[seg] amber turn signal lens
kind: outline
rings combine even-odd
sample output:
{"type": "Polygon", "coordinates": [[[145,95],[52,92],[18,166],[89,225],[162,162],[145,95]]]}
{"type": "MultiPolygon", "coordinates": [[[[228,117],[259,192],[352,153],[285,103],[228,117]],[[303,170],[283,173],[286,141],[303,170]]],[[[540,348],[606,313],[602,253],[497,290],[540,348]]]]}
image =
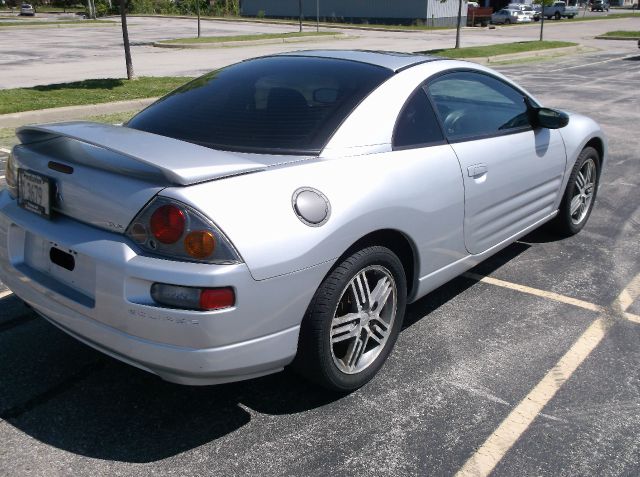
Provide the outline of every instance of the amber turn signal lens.
{"type": "Polygon", "coordinates": [[[215,239],[213,235],[210,231],[200,230],[202,231],[194,231],[189,233],[184,240],[185,249],[190,256],[197,259],[204,259],[210,256],[213,252],[215,248],[215,239]]]}

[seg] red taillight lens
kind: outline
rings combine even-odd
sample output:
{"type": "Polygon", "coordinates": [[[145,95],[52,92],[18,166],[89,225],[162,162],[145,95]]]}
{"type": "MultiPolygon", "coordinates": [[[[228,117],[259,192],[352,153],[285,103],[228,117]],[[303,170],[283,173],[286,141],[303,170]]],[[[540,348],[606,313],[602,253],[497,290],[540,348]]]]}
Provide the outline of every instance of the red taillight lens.
{"type": "Polygon", "coordinates": [[[213,310],[231,307],[235,304],[235,295],[232,288],[215,288],[213,289],[202,289],[200,296],[200,309],[205,310],[213,310]]]}
{"type": "Polygon", "coordinates": [[[153,235],[158,241],[164,244],[171,244],[177,242],[183,235],[185,228],[185,214],[181,209],[173,205],[163,205],[154,211],[150,219],[150,228],[153,235]]]}
{"type": "Polygon", "coordinates": [[[235,302],[235,293],[232,287],[212,288],[204,288],[188,287],[159,283],[154,283],[151,287],[151,295],[154,301],[162,305],[179,309],[187,309],[207,311],[219,310],[234,306],[235,302]]]}

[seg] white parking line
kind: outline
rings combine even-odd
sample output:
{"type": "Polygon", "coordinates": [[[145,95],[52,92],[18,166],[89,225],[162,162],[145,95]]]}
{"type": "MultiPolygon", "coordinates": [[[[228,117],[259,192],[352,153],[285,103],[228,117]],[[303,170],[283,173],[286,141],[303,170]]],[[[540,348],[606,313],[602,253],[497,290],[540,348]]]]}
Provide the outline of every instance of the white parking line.
{"type": "Polygon", "coordinates": [[[0,299],[4,298],[13,294],[14,293],[10,290],[3,290],[5,291],[0,291],[0,299]]]}
{"type": "MultiPolygon", "coordinates": [[[[457,472],[456,477],[481,476],[488,476],[527,429],[557,392],[602,340],[614,322],[608,314],[604,313],[589,326],[557,363],[512,411],[476,452],[469,458],[461,469],[457,472]]],[[[640,294],[640,274],[638,274],[613,302],[612,307],[625,316],[627,309],[640,294]]],[[[515,289],[526,288],[518,285],[515,289]]],[[[509,283],[497,280],[503,283],[509,283]]]]}
{"type": "Polygon", "coordinates": [[[601,306],[585,301],[573,298],[563,295],[522,285],[517,284],[494,278],[468,272],[463,274],[465,277],[485,283],[494,285],[549,299],[597,312],[603,312],[605,309],[601,306]]]}
{"type": "Polygon", "coordinates": [[[629,55],[622,57],[614,58],[606,60],[590,63],[571,66],[566,67],[547,71],[549,73],[557,72],[571,69],[590,66],[600,64],[606,63],[614,61],[623,60],[627,58],[631,58],[637,56],[636,54],[631,54],[633,55],[629,55]]]}
{"type": "Polygon", "coordinates": [[[11,151],[8,149],[0,147],[0,152],[3,152],[9,154],[11,151]]]}

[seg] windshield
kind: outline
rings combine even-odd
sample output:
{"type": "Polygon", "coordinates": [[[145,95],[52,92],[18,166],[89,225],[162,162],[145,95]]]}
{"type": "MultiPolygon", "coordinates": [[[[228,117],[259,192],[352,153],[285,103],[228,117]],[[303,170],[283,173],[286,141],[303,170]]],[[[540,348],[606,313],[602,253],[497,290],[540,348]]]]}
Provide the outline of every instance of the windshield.
{"type": "Polygon", "coordinates": [[[393,74],[392,70],[368,64],[338,59],[295,56],[277,56],[250,60],[208,74],[187,84],[145,109],[128,122],[128,127],[199,144],[210,148],[248,152],[265,152],[287,154],[318,153],[328,141],[333,133],[350,112],[374,89],[393,74]]]}

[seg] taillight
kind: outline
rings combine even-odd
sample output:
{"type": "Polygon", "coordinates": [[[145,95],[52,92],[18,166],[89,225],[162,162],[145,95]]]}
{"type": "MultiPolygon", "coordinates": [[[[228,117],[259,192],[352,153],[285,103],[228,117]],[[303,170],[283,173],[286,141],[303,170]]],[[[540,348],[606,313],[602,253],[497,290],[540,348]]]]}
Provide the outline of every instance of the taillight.
{"type": "Polygon", "coordinates": [[[218,288],[204,288],[188,287],[159,283],[154,283],[151,288],[151,295],[154,301],[158,304],[174,308],[208,311],[219,310],[232,307],[235,303],[235,294],[233,288],[228,287],[218,288]]]}
{"type": "Polygon", "coordinates": [[[144,208],[127,228],[126,234],[144,249],[152,253],[184,260],[209,263],[236,263],[242,261],[229,241],[215,225],[205,216],[191,207],[175,200],[163,197],[157,197],[144,208]]]}
{"type": "Polygon", "coordinates": [[[167,204],[157,208],[153,213],[150,219],[150,230],[154,237],[160,242],[164,244],[172,244],[178,241],[183,235],[185,228],[185,214],[181,209],[174,205],[167,204]]]}

